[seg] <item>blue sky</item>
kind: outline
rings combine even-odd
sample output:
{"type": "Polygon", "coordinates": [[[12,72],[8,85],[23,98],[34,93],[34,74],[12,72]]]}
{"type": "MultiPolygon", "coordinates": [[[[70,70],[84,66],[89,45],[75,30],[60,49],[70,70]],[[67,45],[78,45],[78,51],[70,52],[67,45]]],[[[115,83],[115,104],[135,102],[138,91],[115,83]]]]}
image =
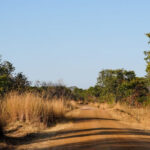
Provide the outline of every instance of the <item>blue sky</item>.
{"type": "Polygon", "coordinates": [[[95,85],[98,74],[102,69],[112,69],[123,68],[129,70],[134,70],[138,76],[145,76],[145,65],[143,51],[149,49],[148,40],[144,34],[150,31],[150,8],[149,10],[150,0],[12,0],[0,0],[0,54],[2,55],[4,60],[10,60],[16,68],[16,72],[23,72],[28,77],[30,81],[37,81],[35,80],[56,82],[61,79],[68,86],[75,85],[82,88],[86,88],[95,85]]]}

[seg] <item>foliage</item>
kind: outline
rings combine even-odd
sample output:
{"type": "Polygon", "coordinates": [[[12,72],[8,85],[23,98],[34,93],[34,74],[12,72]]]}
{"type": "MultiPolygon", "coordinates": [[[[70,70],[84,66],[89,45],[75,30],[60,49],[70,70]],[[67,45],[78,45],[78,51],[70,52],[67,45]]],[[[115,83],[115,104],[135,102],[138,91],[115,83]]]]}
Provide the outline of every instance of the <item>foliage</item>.
{"type": "MultiPolygon", "coordinates": [[[[149,39],[150,37],[150,33],[147,33],[146,35],[149,39]]],[[[150,43],[149,41],[148,43],[150,43]]]]}
{"type": "Polygon", "coordinates": [[[146,55],[145,60],[147,64],[146,68],[147,76],[149,79],[150,77],[150,51],[144,51],[145,57],[146,55]]]}
{"type": "Polygon", "coordinates": [[[85,91],[83,89],[75,88],[73,91],[74,95],[76,95],[76,99],[78,100],[78,99],[82,100],[86,99],[84,98],[85,94],[85,91]]]}
{"type": "Polygon", "coordinates": [[[25,91],[26,87],[28,87],[30,84],[26,77],[22,73],[18,73],[16,76],[13,74],[15,69],[11,63],[7,61],[2,61],[2,59],[0,59],[0,95],[1,97],[5,95],[7,93],[13,90],[21,91],[25,91]]]}
{"type": "Polygon", "coordinates": [[[43,97],[44,98],[52,99],[55,98],[62,98],[69,99],[73,99],[74,96],[71,90],[63,85],[50,85],[45,83],[43,86],[43,84],[40,86],[36,86],[30,87],[28,91],[32,92],[37,93],[43,97]]]}
{"type": "Polygon", "coordinates": [[[27,78],[23,73],[18,73],[13,79],[13,89],[17,91],[22,93],[23,92],[27,90],[27,89],[30,85],[30,83],[27,78]]]}
{"type": "Polygon", "coordinates": [[[107,70],[102,70],[99,74],[99,76],[97,80],[97,84],[102,90],[102,96],[111,94],[111,95],[113,94],[115,96],[116,102],[123,97],[127,95],[126,93],[125,95],[126,89],[128,90],[130,89],[128,84],[133,80],[136,79],[136,75],[135,75],[134,71],[127,71],[123,69],[112,70],[110,69],[105,69],[107,70]]]}
{"type": "MultiPolygon", "coordinates": [[[[45,99],[61,98],[78,100],[82,100],[83,102],[92,101],[98,101],[102,102],[106,101],[110,103],[121,101],[125,101],[129,104],[141,103],[145,103],[146,98],[147,99],[149,93],[148,89],[149,89],[147,82],[150,81],[150,51],[145,51],[144,53],[146,57],[145,58],[147,65],[147,69],[146,67],[147,74],[146,78],[141,78],[136,76],[134,71],[129,71],[122,69],[118,69],[114,70],[110,69],[105,69],[99,72],[99,75],[97,79],[97,84],[94,86],[87,89],[83,89],[75,87],[71,87],[69,88],[64,85],[59,84],[55,84],[43,82],[38,82],[35,86],[31,86],[31,85],[26,76],[22,73],[14,74],[15,69],[14,67],[10,62],[6,61],[2,61],[2,59],[0,59],[0,95],[2,98],[3,96],[11,91],[16,91],[21,94],[25,92],[29,92],[39,96],[45,99]]],[[[150,39],[150,33],[146,34],[150,39]]]]}
{"type": "MultiPolygon", "coordinates": [[[[144,51],[145,58],[144,58],[147,64],[146,69],[148,82],[150,83],[150,51],[144,51]]],[[[146,35],[150,40],[150,33],[147,33],[146,35]]],[[[149,44],[150,42],[150,41],[148,42],[149,44]]]]}

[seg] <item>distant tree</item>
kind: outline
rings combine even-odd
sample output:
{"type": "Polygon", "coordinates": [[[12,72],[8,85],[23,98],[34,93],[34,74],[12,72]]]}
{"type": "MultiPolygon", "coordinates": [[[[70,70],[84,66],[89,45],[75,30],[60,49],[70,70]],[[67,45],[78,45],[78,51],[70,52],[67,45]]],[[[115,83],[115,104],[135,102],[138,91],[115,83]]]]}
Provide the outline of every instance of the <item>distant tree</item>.
{"type": "Polygon", "coordinates": [[[97,80],[97,85],[102,88],[102,93],[103,95],[107,95],[111,94],[115,95],[116,102],[123,96],[122,89],[123,88],[122,85],[124,82],[129,82],[134,79],[135,79],[136,75],[135,75],[134,71],[127,71],[123,69],[112,70],[110,69],[105,69],[107,70],[102,70],[99,74],[99,76],[97,80]]]}
{"type": "Polygon", "coordinates": [[[8,61],[4,61],[3,63],[0,57],[0,75],[5,75],[9,77],[12,77],[12,74],[15,69],[12,64],[8,61]]]}
{"type": "Polygon", "coordinates": [[[101,87],[96,85],[97,86],[91,87],[86,91],[90,94],[89,95],[97,97],[99,97],[102,91],[102,88],[101,87]]]}
{"type": "Polygon", "coordinates": [[[75,94],[75,99],[78,100],[85,100],[85,91],[83,89],[79,88],[75,88],[73,91],[74,96],[75,94]]]}
{"type": "Polygon", "coordinates": [[[30,83],[25,75],[21,72],[17,74],[13,79],[13,90],[15,90],[19,92],[24,92],[30,85],[30,83]]]}

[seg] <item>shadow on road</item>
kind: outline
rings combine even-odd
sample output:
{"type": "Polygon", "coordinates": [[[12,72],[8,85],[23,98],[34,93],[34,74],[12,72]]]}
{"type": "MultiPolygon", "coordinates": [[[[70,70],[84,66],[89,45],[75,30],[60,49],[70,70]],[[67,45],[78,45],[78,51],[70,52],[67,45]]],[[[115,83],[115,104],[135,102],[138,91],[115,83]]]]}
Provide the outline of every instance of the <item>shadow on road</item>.
{"type": "MultiPolygon", "coordinates": [[[[150,141],[146,139],[143,138],[139,139],[123,139],[119,141],[114,139],[115,138],[111,138],[109,139],[96,140],[94,141],[82,142],[70,144],[61,145],[61,146],[52,147],[48,147],[40,149],[36,149],[39,150],[106,150],[104,149],[119,150],[148,150],[150,149],[149,144],[150,146],[150,141]]],[[[28,149],[31,150],[33,149],[28,149]]]]}
{"type": "Polygon", "coordinates": [[[85,137],[99,135],[133,135],[150,136],[150,132],[146,132],[143,130],[136,129],[120,128],[90,128],[90,129],[72,130],[63,131],[55,132],[37,133],[28,134],[28,135],[21,137],[16,137],[18,138],[12,137],[6,137],[5,139],[8,144],[17,145],[28,144],[41,141],[52,140],[68,139],[73,138],[81,137],[85,137]],[[70,134],[76,134],[74,135],[68,135],[70,134]],[[94,133],[92,132],[95,131],[94,133]]]}
{"type": "MultiPolygon", "coordinates": [[[[51,148],[53,147],[49,147],[42,149],[36,149],[39,150],[50,150],[48,149],[57,150],[69,150],[86,149],[90,149],[94,150],[94,148],[97,149],[97,145],[98,146],[103,149],[107,146],[109,145],[115,150],[121,147],[121,150],[123,150],[128,148],[134,149],[134,148],[138,150],[139,148],[145,150],[150,149],[150,140],[147,138],[150,138],[150,131],[146,131],[138,129],[122,128],[90,128],[86,129],[70,130],[66,130],[55,132],[51,132],[35,133],[29,134],[25,136],[21,137],[5,137],[5,142],[9,145],[17,146],[25,144],[37,143],[50,140],[50,141],[65,140],[70,140],[68,139],[87,137],[101,135],[138,135],[138,139],[128,139],[119,141],[116,139],[111,138],[98,140],[86,142],[67,144],[58,146],[51,148]],[[145,138],[141,137],[145,135],[145,138]],[[148,144],[149,148],[147,146],[148,144]]],[[[116,121],[118,121],[114,119],[102,118],[74,118],[72,119],[74,122],[74,126],[78,122],[94,120],[116,121]]]]}

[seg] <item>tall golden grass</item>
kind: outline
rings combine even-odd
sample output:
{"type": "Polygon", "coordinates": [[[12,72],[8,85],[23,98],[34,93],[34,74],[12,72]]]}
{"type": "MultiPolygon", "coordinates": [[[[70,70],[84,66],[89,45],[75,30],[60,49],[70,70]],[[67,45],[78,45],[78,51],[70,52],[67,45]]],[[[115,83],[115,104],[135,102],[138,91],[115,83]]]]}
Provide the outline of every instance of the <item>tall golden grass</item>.
{"type": "Polygon", "coordinates": [[[42,123],[45,125],[49,126],[54,123],[55,123],[59,120],[61,120],[65,118],[65,113],[67,109],[67,104],[65,100],[59,99],[47,100],[49,99],[44,99],[38,96],[34,95],[30,93],[19,95],[16,93],[12,93],[8,95],[7,95],[5,99],[0,103],[0,129],[2,132],[2,127],[7,124],[18,121],[29,122],[33,123],[38,122],[42,123]]]}

